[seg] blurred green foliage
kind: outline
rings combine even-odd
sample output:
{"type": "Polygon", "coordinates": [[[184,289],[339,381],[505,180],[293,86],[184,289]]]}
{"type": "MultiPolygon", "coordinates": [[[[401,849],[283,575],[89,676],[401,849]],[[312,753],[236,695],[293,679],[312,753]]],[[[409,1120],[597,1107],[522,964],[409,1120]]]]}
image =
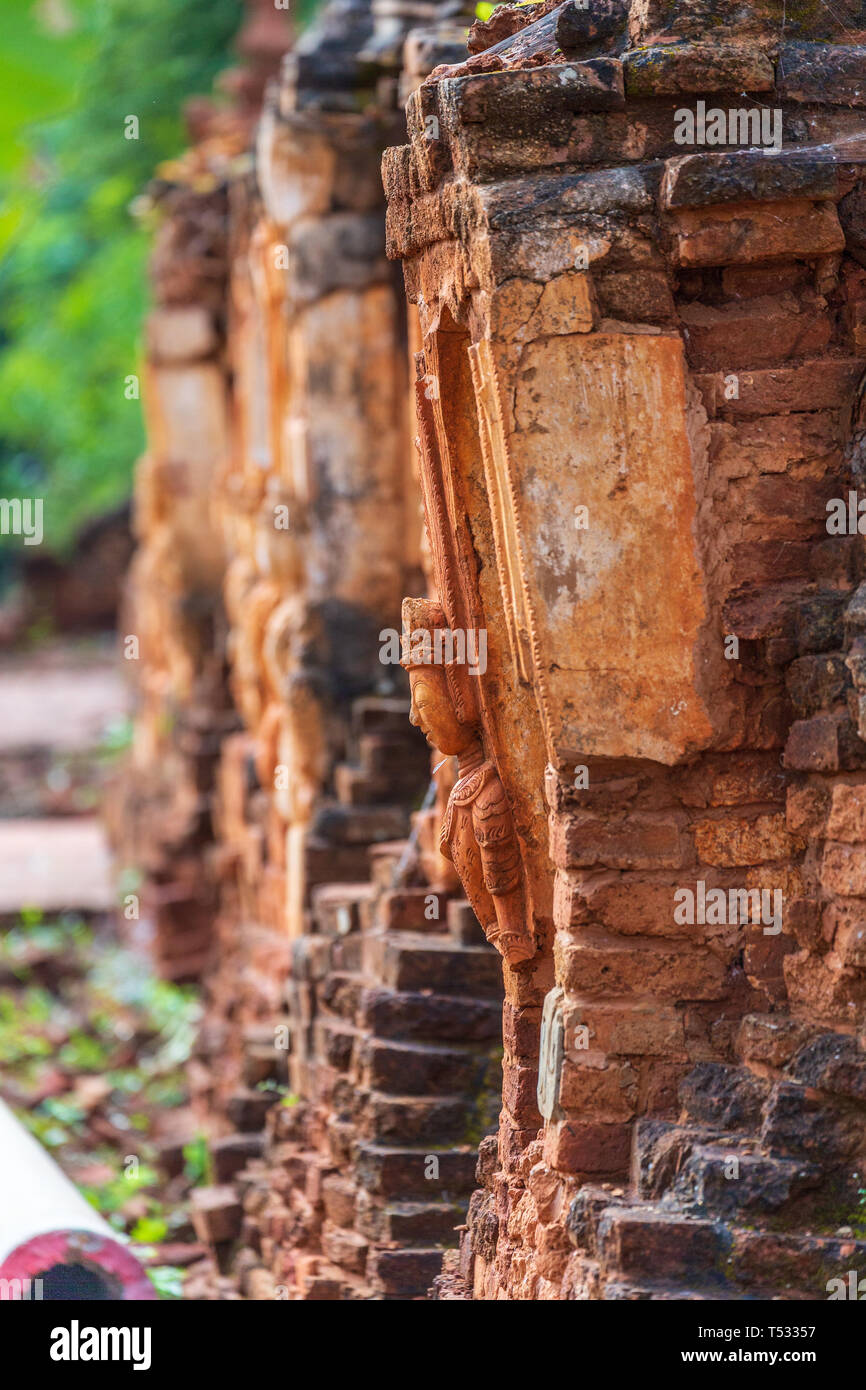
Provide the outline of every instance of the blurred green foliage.
{"type": "Polygon", "coordinates": [[[149,236],[130,216],[129,206],[161,161],[179,154],[186,141],[180,112],[188,96],[210,92],[216,74],[233,61],[232,42],[244,11],[239,0],[59,0],[0,0],[3,48],[0,58],[0,449],[0,497],[31,496],[44,498],[45,547],[61,554],[85,520],[113,506],[128,494],[133,465],[144,441],[139,402],[124,398],[124,377],[137,371],[149,236]],[[124,121],[129,114],[139,117],[139,140],[124,139],[124,121]]]}
{"type": "MultiPolygon", "coordinates": [[[[186,1072],[200,1024],[200,1004],[194,991],[151,976],[146,961],[108,940],[74,913],[50,919],[33,907],[0,935],[0,1082],[20,1121],[52,1154],[89,1203],[138,1246],[141,1257],[155,1262],[161,1246],[187,1239],[186,1189],[168,1188],[159,1158],[167,1109],[180,1108],[181,1125],[189,1102],[186,1072]]],[[[184,1147],[187,1185],[213,1182],[213,1168],[206,1138],[198,1136],[184,1147]]],[[[147,1271],[162,1297],[180,1298],[183,1270],[162,1263],[147,1271]]]]}

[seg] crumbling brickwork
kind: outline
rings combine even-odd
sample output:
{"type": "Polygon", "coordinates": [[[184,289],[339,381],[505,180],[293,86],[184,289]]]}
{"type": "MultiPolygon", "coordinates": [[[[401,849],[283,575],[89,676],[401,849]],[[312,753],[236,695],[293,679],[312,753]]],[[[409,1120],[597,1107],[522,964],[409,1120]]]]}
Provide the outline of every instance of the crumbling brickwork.
{"type": "Polygon", "coordinates": [[[866,25],[857,5],[601,0],[501,7],[473,27],[455,4],[417,10],[343,0],[328,6],[286,59],[252,138],[248,126],[217,189],[176,192],[162,236],[151,339],[151,461],[141,469],[143,536],[133,586],[147,647],[137,751],[145,789],[156,759],[178,789],[196,783],[180,836],[145,865],[163,892],[158,940],[179,942],[197,921],[213,951],[194,1089],[214,1131],[215,1186],[199,1191],[193,1218],[247,1298],[437,1298],[515,1299],[826,1298],[832,1280],[864,1269],[864,799],[866,795],[866,614],[860,512],[866,366],[863,113],[866,25]],[[179,497],[168,488],[180,455],[163,422],[178,371],[220,400],[206,450],[184,444],[179,497]],[[187,220],[203,217],[219,198],[219,250],[196,261],[197,286],[172,308],[187,220]],[[404,597],[401,667],[382,653],[404,597]]]}
{"type": "Polygon", "coordinates": [[[497,766],[512,806],[538,954],[515,972],[506,965],[505,1090],[499,1140],[484,1142],[468,1234],[442,1295],[488,1298],[826,1297],[826,1279],[862,1264],[859,1186],[863,1155],[863,976],[858,947],[856,812],[865,754],[858,730],[860,534],[833,534],[833,502],[858,488],[862,341],[858,336],[861,113],[854,89],[866,57],[840,16],[772,5],[568,4],[502,10],[472,34],[473,57],[435,72],[408,103],[411,144],[386,154],[390,254],[401,257],[421,325],[420,379],[436,382],[423,461],[430,527],[465,535],[434,554],[449,626],[486,626],[490,659],[477,690],[486,754],[497,766]],[[547,1123],[538,1131],[534,1083],[544,1000],[541,1098],[547,1123]],[[726,125],[702,146],[714,111],[726,125]]]}
{"type": "Polygon", "coordinates": [[[247,1166],[237,1180],[244,1207],[242,1280],[269,1278],[271,1288],[303,1300],[422,1297],[440,1271],[444,1248],[454,1244],[473,1187],[478,1142],[495,1122],[499,1091],[501,987],[497,956],[484,942],[468,905],[453,899],[439,925],[424,915],[429,886],[412,882],[393,887],[405,846],[383,845],[375,853],[370,884],[326,885],[314,891],[314,931],[295,944],[290,995],[289,1083],[295,1103],[270,1110],[264,1161],[247,1166]]]}
{"type": "MultiPolygon", "coordinates": [[[[198,837],[187,844],[189,891],[167,915],[160,890],[182,853],[166,819],[152,825],[154,802],[129,834],[140,774],[160,758],[172,781],[159,792],[174,812],[182,781],[162,742],[141,754],[127,774],[126,849],[146,875],[146,911],[155,916],[161,958],[177,953],[199,902],[208,927],[208,953],[184,964],[203,980],[207,1011],[189,1081],[204,1123],[211,1131],[215,1183],[194,1193],[193,1222],[247,1297],[411,1298],[425,1295],[466,1213],[480,1138],[495,1124],[500,1051],[501,984],[498,965],[435,842],[444,801],[427,794],[431,753],[408,720],[407,680],[396,657],[383,658],[385,633],[399,631],[401,594],[425,582],[420,500],[411,434],[407,316],[399,273],[386,259],[380,152],[405,129],[398,98],[440,59],[461,56],[450,26],[420,34],[400,75],[409,10],[397,26],[365,4],[329,6],[287,57],[257,127],[254,173],[239,156],[251,138],[238,122],[217,132],[226,178],[219,188],[220,259],[207,265],[210,318],[221,335],[207,344],[220,374],[219,410],[188,398],[190,414],[212,430],[216,442],[188,505],[215,555],[205,611],[215,617],[197,653],[180,644],[194,674],[213,669],[213,689],[189,683],[176,698],[152,641],[143,642],[143,686],[156,692],[138,711],[138,738],[150,730],[193,723],[207,742],[209,760],[197,786],[198,837]]],[[[145,514],[132,588],[137,613],[154,611],[151,632],[170,635],[196,595],[185,573],[164,585],[161,559],[184,547],[183,514],[159,476],[152,491],[161,518],[145,514]]],[[[152,413],[151,451],[186,458],[183,415],[166,444],[152,413]]],[[[178,356],[182,325],[157,311],[151,321],[178,356]]],[[[183,162],[195,187],[211,153],[204,141],[183,162]]],[[[181,274],[170,249],[171,219],[160,233],[167,273],[181,274]]],[[[448,767],[437,774],[447,796],[448,767]]]]}
{"type": "MultiPolygon", "coordinates": [[[[225,558],[210,497],[227,448],[228,396],[223,317],[226,276],[226,159],[225,136],[196,148],[171,183],[157,189],[163,220],[151,263],[155,305],[147,323],[143,387],[150,447],[136,474],[135,523],[139,544],[131,567],[120,625],[124,670],[132,675],[137,702],[132,753],[115,795],[117,806],[111,817],[120,862],[138,874],[128,882],[141,910],[127,914],[131,923],[151,922],[156,960],[169,978],[196,979],[209,956],[217,901],[214,872],[209,862],[214,840],[210,803],[223,736],[238,725],[226,688],[225,647],[227,628],[221,594],[225,558]]],[[[243,149],[244,131],[233,132],[234,149],[243,149]]]]}

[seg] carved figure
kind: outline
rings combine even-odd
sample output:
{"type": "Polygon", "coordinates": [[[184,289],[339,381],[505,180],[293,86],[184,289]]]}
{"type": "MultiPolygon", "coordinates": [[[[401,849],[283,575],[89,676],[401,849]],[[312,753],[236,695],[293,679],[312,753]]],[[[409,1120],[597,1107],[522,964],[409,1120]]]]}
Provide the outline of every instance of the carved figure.
{"type": "Polygon", "coordinates": [[[461,890],[460,879],[451,860],[444,857],[440,847],[440,832],[446,817],[449,799],[456,781],[457,771],[456,761],[453,757],[442,758],[437,749],[430,758],[436,785],[436,794],[433,806],[415,812],[411,822],[416,835],[420,864],[426,882],[435,893],[453,896],[461,890]]]}
{"type": "MultiPolygon", "coordinates": [[[[493,763],[485,758],[477,722],[470,716],[471,702],[465,696],[466,668],[453,663],[437,664],[423,660],[424,651],[435,653],[436,643],[405,641],[403,667],[408,671],[412,695],[410,721],[422,730],[431,746],[458,759],[458,779],[451,792],[440,838],[440,852],[454,864],[468,898],[488,938],[511,966],[520,966],[535,954],[534,938],[527,922],[520,850],[506,793],[493,763]]],[[[427,599],[405,599],[403,605],[404,634],[432,633],[446,626],[443,609],[427,599]]]]}

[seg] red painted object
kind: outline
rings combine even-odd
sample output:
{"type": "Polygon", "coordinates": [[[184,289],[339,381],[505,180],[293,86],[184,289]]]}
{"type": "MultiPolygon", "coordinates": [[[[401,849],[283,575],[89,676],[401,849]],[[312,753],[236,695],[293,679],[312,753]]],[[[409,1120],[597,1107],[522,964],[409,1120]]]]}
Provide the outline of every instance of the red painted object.
{"type": "Polygon", "coordinates": [[[10,1253],[0,1266],[0,1301],[39,1300],[94,1300],[135,1301],[154,1300],[157,1295],[140,1262],[118,1242],[88,1230],[50,1232],[27,1240],[10,1253]]]}

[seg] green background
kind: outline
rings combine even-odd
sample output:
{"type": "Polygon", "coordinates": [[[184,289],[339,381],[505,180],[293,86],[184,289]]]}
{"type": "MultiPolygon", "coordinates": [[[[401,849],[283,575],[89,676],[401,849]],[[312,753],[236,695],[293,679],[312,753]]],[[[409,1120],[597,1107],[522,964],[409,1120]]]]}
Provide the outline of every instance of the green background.
{"type": "Polygon", "coordinates": [[[234,61],[232,42],[244,11],[237,0],[0,0],[0,377],[0,496],[40,496],[44,498],[45,548],[63,555],[83,523],[123,501],[129,494],[133,466],[144,442],[139,403],[124,397],[124,378],[137,370],[142,317],[146,303],[146,263],[152,229],[128,211],[160,161],[178,154],[187,142],[180,111],[188,96],[210,92],[216,74],[234,61]],[[124,117],[139,117],[140,139],[124,139],[124,117]]]}

